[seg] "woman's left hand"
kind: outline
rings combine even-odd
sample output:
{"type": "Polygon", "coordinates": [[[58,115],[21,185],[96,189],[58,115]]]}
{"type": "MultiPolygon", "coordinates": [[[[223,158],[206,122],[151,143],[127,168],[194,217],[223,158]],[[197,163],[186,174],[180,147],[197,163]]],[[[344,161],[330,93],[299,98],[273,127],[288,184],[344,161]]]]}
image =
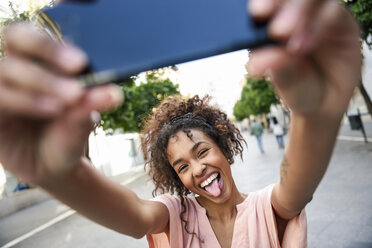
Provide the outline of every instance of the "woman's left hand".
{"type": "Polygon", "coordinates": [[[277,0],[251,0],[249,4],[249,10],[254,17],[262,19],[270,19],[269,34],[275,39],[281,41],[283,45],[267,47],[252,51],[247,66],[248,74],[254,76],[265,76],[269,77],[281,98],[294,114],[302,116],[311,116],[315,115],[340,118],[346,110],[355,87],[359,83],[361,72],[361,51],[358,26],[351,14],[343,5],[333,0],[320,1],[312,0],[289,0],[283,1],[279,4],[277,0]]]}

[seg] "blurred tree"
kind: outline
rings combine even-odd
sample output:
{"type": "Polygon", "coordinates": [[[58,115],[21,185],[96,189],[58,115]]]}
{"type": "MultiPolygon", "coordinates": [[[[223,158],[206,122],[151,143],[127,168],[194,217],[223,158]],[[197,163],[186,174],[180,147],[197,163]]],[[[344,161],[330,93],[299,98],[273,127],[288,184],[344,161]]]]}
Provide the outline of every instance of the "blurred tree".
{"type": "Polygon", "coordinates": [[[112,134],[115,130],[119,130],[121,132],[139,132],[143,124],[143,119],[148,116],[157,105],[166,97],[172,95],[179,94],[178,84],[177,86],[168,78],[164,78],[164,69],[150,71],[145,73],[146,82],[142,82],[137,86],[134,81],[136,77],[131,78],[124,81],[120,84],[124,94],[125,100],[122,106],[111,112],[102,115],[102,119],[101,126],[108,134],[112,134]]]}
{"type": "Polygon", "coordinates": [[[241,121],[250,116],[248,110],[241,99],[235,103],[233,111],[233,115],[234,115],[237,121],[241,121]]]}
{"type": "Polygon", "coordinates": [[[358,21],[359,21],[362,33],[361,37],[363,41],[367,44],[370,49],[372,48],[372,35],[371,37],[372,31],[372,0],[347,0],[346,3],[358,21]]]}
{"type": "MultiPolygon", "coordinates": [[[[0,13],[1,11],[3,17],[0,17],[0,33],[2,29],[2,28],[9,24],[10,23],[18,21],[25,21],[30,20],[30,19],[36,12],[42,8],[47,5],[50,5],[54,2],[51,0],[31,0],[25,1],[21,4],[16,4],[10,0],[8,2],[8,8],[2,7],[1,6],[0,13]]],[[[2,38],[0,35],[0,57],[4,56],[2,46],[2,38]]]]}
{"type": "Polygon", "coordinates": [[[5,25],[11,22],[16,21],[28,20],[30,17],[30,10],[21,10],[20,6],[19,6],[15,4],[11,1],[8,1],[8,5],[9,9],[8,11],[4,10],[3,11],[3,12],[7,12],[5,17],[0,18],[0,25],[4,26],[5,25]]]}
{"type": "MultiPolygon", "coordinates": [[[[5,14],[9,14],[7,16],[0,18],[0,31],[1,31],[3,27],[4,27],[10,23],[16,21],[20,21],[29,20],[30,16],[30,11],[24,11],[20,10],[19,6],[16,5],[10,1],[8,3],[9,10],[7,11],[3,10],[2,12],[8,12],[5,14]]],[[[0,49],[0,57],[2,57],[4,56],[2,47],[3,47],[2,41],[2,37],[0,35],[0,42],[1,40],[0,49]]]]}
{"type": "Polygon", "coordinates": [[[266,80],[262,78],[247,78],[247,81],[242,90],[241,97],[235,104],[233,113],[237,120],[240,121],[247,118],[251,115],[257,115],[262,114],[269,113],[271,104],[276,104],[279,102],[273,88],[270,83],[266,80]]]}

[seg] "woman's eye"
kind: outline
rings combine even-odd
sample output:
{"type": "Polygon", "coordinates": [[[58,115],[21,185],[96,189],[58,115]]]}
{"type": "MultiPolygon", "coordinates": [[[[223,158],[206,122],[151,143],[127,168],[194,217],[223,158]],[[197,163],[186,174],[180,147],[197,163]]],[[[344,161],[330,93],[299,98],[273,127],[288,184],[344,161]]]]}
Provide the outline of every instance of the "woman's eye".
{"type": "Polygon", "coordinates": [[[184,164],[180,166],[178,172],[179,173],[183,171],[183,170],[187,168],[187,164],[184,164]]]}
{"type": "Polygon", "coordinates": [[[198,153],[198,157],[200,157],[204,155],[208,150],[209,149],[204,149],[200,150],[200,152],[198,153]]]}

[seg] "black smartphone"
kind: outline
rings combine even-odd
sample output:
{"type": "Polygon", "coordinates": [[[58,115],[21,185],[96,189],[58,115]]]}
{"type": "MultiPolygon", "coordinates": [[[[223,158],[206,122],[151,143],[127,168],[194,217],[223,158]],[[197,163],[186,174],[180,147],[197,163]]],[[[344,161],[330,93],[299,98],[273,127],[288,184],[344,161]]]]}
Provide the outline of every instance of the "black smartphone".
{"type": "Polygon", "coordinates": [[[94,85],[109,82],[115,82],[141,72],[228,52],[271,43],[267,33],[267,28],[264,24],[258,25],[250,18],[247,12],[247,0],[96,0],[90,1],[72,1],[63,3],[51,8],[47,8],[41,11],[35,19],[38,24],[62,42],[66,41],[74,43],[88,54],[90,61],[89,71],[81,77],[87,85],[94,85]]]}

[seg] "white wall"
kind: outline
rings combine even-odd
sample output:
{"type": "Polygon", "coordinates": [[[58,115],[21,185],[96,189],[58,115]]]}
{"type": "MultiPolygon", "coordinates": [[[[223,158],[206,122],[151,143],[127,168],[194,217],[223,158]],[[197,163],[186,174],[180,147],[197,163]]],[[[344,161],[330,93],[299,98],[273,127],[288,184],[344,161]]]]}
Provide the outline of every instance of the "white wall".
{"type": "Polygon", "coordinates": [[[372,97],[372,49],[371,51],[363,41],[363,50],[364,60],[364,64],[362,72],[362,77],[364,85],[371,99],[372,97]]]}
{"type": "Polygon", "coordinates": [[[101,171],[108,176],[115,176],[123,173],[131,169],[136,166],[141,165],[145,162],[140,148],[140,142],[138,134],[123,134],[105,135],[104,131],[97,129],[96,133],[91,133],[89,140],[89,153],[93,163],[95,167],[101,171]],[[131,157],[130,154],[131,146],[130,139],[133,139],[137,155],[135,157],[131,157]]]}

